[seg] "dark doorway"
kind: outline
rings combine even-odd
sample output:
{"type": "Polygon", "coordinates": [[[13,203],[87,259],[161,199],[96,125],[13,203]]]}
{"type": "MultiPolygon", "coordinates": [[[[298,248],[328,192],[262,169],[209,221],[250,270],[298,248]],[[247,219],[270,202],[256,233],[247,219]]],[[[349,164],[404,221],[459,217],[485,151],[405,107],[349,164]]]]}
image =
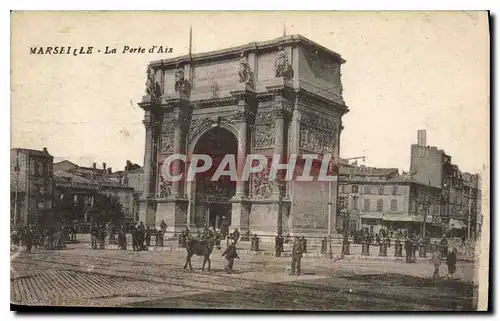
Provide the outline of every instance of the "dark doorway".
{"type": "MultiPolygon", "coordinates": [[[[230,199],[235,195],[236,189],[236,182],[232,181],[229,176],[222,176],[216,181],[210,181],[219,165],[226,155],[234,155],[235,159],[237,155],[237,139],[233,133],[226,129],[218,127],[215,127],[206,132],[198,141],[194,149],[194,154],[205,154],[210,156],[212,160],[212,166],[206,173],[198,173],[195,178],[195,204],[205,204],[206,211],[208,212],[205,222],[217,229],[221,229],[224,225],[229,226],[231,222],[231,206],[230,199]]],[[[225,170],[230,169],[226,166],[225,170]]]]}

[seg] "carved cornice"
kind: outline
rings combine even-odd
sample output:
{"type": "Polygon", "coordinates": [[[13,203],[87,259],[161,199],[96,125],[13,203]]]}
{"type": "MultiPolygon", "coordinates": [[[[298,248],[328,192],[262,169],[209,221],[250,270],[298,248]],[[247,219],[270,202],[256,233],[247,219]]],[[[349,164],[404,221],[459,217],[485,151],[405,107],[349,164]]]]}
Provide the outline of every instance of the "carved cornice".
{"type": "Polygon", "coordinates": [[[235,98],[236,97],[228,96],[230,97],[213,98],[194,101],[193,100],[193,104],[197,107],[194,108],[204,108],[208,106],[223,106],[234,105],[238,103],[239,99],[235,98]]]}
{"type": "Polygon", "coordinates": [[[254,114],[247,110],[239,110],[234,116],[234,122],[236,123],[243,122],[247,122],[248,118],[249,118],[254,114]]]}
{"type": "Polygon", "coordinates": [[[338,103],[316,94],[308,91],[302,90],[298,90],[300,91],[296,91],[296,96],[299,100],[299,104],[303,104],[307,106],[312,105],[319,106],[325,110],[338,112],[341,116],[349,112],[349,109],[346,105],[338,103]]]}

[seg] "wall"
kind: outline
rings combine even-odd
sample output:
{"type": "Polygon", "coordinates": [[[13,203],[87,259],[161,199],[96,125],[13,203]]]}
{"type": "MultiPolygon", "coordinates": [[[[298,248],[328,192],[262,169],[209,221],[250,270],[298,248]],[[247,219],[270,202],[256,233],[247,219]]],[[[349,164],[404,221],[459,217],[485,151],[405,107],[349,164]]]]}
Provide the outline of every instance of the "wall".
{"type": "Polygon", "coordinates": [[[308,90],[315,92],[321,91],[321,95],[331,96],[329,94],[340,97],[342,94],[341,75],[340,70],[340,64],[324,56],[317,53],[317,51],[307,47],[301,47],[299,51],[299,67],[298,76],[300,79],[300,84],[308,90]]]}
{"type": "Polygon", "coordinates": [[[411,148],[410,171],[413,175],[413,180],[428,185],[435,187],[441,188],[443,181],[443,171],[442,166],[444,154],[443,150],[439,150],[435,147],[423,147],[416,145],[412,145],[411,148]]]}

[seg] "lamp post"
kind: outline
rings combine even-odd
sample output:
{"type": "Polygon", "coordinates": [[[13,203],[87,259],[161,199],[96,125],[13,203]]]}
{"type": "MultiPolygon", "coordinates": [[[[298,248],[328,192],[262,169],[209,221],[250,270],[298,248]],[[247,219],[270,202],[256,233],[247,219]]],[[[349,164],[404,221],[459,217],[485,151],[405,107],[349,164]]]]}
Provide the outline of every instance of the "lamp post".
{"type": "Polygon", "coordinates": [[[13,220],[14,227],[17,226],[18,222],[18,200],[19,180],[20,171],[19,160],[19,156],[17,155],[16,159],[16,163],[14,169],[15,174],[16,178],[16,182],[14,210],[14,222],[13,220]]]}
{"type": "Polygon", "coordinates": [[[430,199],[429,195],[426,195],[424,201],[422,205],[424,211],[424,215],[422,227],[422,231],[421,235],[423,240],[425,238],[426,226],[426,221],[428,213],[429,212],[431,199],[430,199]]]}
{"type": "Polygon", "coordinates": [[[328,209],[328,239],[329,247],[328,254],[330,259],[332,259],[333,258],[331,242],[331,235],[332,231],[331,231],[332,211],[332,187],[332,183],[333,182],[329,181],[329,190],[328,209]]]}
{"type": "Polygon", "coordinates": [[[283,200],[285,189],[284,183],[280,180],[277,181],[279,191],[278,200],[278,212],[277,225],[278,225],[277,229],[278,235],[282,235],[282,225],[283,205],[283,200]]]}
{"type": "Polygon", "coordinates": [[[467,230],[467,238],[468,242],[470,240],[471,228],[471,223],[472,217],[471,219],[472,201],[472,187],[469,187],[468,200],[468,216],[467,223],[468,221],[467,230]]]}

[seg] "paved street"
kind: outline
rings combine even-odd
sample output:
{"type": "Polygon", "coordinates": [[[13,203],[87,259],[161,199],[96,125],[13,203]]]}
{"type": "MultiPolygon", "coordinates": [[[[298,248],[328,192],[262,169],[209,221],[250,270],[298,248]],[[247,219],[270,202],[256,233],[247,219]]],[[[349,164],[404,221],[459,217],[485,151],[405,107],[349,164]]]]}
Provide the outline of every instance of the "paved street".
{"type": "MultiPolygon", "coordinates": [[[[285,269],[290,263],[290,258],[241,254],[241,259],[236,261],[234,274],[228,275],[223,272],[224,262],[218,251],[212,254],[212,272],[204,272],[200,270],[202,258],[193,256],[194,271],[183,271],[185,251],[159,252],[140,252],[109,250],[90,251],[87,244],[74,244],[62,251],[36,251],[32,254],[22,253],[12,256],[11,267],[11,302],[31,305],[114,306],[184,308],[221,308],[328,310],[471,310],[473,306],[473,267],[471,263],[458,263],[457,276],[462,280],[430,279],[433,268],[428,262],[413,264],[385,261],[340,260],[333,262],[319,258],[303,258],[304,276],[286,276],[285,269]]],[[[443,265],[440,273],[445,276],[447,268],[443,265]]]]}

